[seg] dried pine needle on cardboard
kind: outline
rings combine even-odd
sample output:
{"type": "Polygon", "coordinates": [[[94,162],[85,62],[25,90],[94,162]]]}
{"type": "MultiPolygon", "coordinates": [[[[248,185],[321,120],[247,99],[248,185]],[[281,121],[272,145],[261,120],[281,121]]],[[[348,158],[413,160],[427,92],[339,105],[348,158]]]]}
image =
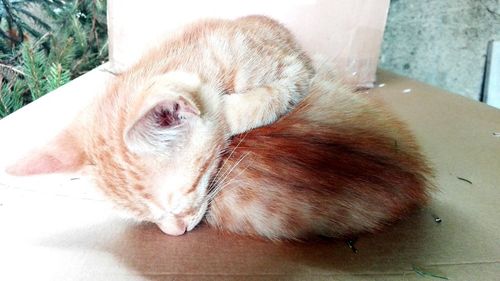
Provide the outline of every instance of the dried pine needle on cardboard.
{"type": "Polygon", "coordinates": [[[465,178],[459,177],[456,178],[463,181],[464,181],[470,184],[472,184],[472,181],[469,180],[465,178]]]}
{"type": "Polygon", "coordinates": [[[424,270],[420,267],[418,267],[414,265],[412,265],[412,270],[419,275],[423,277],[431,277],[440,279],[449,280],[448,277],[436,274],[431,272],[427,270],[424,270]]]}

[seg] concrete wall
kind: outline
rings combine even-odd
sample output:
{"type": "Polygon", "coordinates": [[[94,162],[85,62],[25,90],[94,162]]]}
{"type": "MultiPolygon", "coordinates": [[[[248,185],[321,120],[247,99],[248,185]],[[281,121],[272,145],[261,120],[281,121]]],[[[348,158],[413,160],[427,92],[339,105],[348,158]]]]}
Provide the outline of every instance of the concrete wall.
{"type": "Polygon", "coordinates": [[[487,45],[489,40],[500,40],[500,5],[499,0],[392,0],[382,48],[380,63],[381,67],[412,78],[440,87],[455,93],[478,100],[481,96],[486,57],[487,45]]]}

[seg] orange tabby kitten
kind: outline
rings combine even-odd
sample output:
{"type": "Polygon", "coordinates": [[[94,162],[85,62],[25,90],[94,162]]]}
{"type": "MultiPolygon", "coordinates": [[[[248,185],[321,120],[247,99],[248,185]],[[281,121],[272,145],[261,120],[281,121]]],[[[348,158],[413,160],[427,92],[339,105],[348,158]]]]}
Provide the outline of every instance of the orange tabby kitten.
{"type": "MultiPolygon", "coordinates": [[[[162,225],[161,202],[178,203],[187,202],[192,195],[200,192],[201,212],[198,204],[186,203],[185,208],[175,212],[168,223],[179,225],[179,235],[194,227],[206,213],[207,223],[220,229],[242,234],[260,236],[272,239],[302,239],[318,235],[336,237],[377,230],[403,217],[426,202],[431,188],[432,171],[427,164],[412,136],[401,122],[393,117],[378,104],[351,92],[340,84],[327,72],[319,71],[313,80],[309,94],[296,108],[273,124],[233,137],[221,164],[218,157],[204,150],[195,150],[196,146],[167,143],[186,153],[194,153],[203,164],[202,169],[194,169],[184,163],[182,157],[170,165],[171,157],[165,167],[157,160],[170,149],[155,151],[149,158],[140,158],[128,151],[119,138],[103,139],[102,131],[121,130],[108,122],[96,123],[80,133],[90,137],[75,139],[76,133],[64,133],[56,141],[57,149],[49,146],[12,167],[9,172],[16,174],[28,174],[41,171],[61,171],[78,167],[87,161],[94,162],[97,182],[113,200],[132,212],[138,219],[155,221],[166,233],[175,234],[169,227],[162,225]],[[188,190],[178,190],[176,184],[182,181],[193,183],[188,190]],[[184,223],[185,218],[192,218],[189,225],[184,223]],[[174,173],[182,173],[183,177],[176,177],[174,173]],[[182,166],[175,172],[177,164],[182,166]]],[[[228,143],[223,138],[214,137],[211,148],[218,151],[228,143]]],[[[201,135],[205,138],[213,134],[201,135]]]]}
{"type": "Polygon", "coordinates": [[[178,235],[191,230],[203,219],[211,203],[206,220],[211,224],[231,231],[277,239],[282,238],[297,239],[313,235],[334,236],[375,229],[400,217],[426,199],[428,169],[411,137],[399,122],[372,104],[354,96],[331,82],[332,77],[326,74],[316,77],[311,93],[296,109],[276,123],[230,140],[230,135],[270,123],[287,111],[308,92],[312,69],[309,61],[298,48],[287,31],[272,20],[261,17],[248,17],[233,21],[205,21],[194,25],[146,56],[136,65],[118,77],[110,86],[107,93],[51,143],[29,155],[8,170],[11,174],[23,175],[77,170],[85,165],[92,165],[97,185],[118,205],[129,211],[137,218],[154,222],[167,234],[178,235]]]}

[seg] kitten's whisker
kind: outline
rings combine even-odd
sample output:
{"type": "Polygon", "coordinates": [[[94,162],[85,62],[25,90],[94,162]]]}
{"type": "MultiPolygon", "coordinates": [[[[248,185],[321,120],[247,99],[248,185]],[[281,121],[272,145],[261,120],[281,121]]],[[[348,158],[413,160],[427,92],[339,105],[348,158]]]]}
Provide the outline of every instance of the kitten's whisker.
{"type": "Polygon", "coordinates": [[[227,161],[231,158],[233,154],[236,150],[241,144],[248,134],[248,130],[243,136],[236,146],[234,147],[229,155],[224,161],[222,165],[219,169],[216,174],[213,178],[212,183],[209,185],[208,190],[214,186],[217,182],[218,181],[218,177],[224,168],[227,163],[227,161]]]}
{"type": "Polygon", "coordinates": [[[240,164],[242,160],[248,156],[250,152],[248,152],[246,153],[240,157],[240,158],[228,171],[224,173],[223,178],[218,181],[218,184],[222,184],[227,178],[230,173],[240,164]]]}
{"type": "MultiPolygon", "coordinates": [[[[215,197],[216,194],[220,192],[220,190],[231,180],[226,180],[227,178],[238,165],[250,154],[250,152],[246,152],[240,159],[225,173],[224,173],[223,177],[220,181],[216,182],[216,187],[212,191],[208,193],[206,198],[211,198],[215,197]]],[[[245,169],[238,174],[239,175],[248,168],[248,165],[245,169]]],[[[235,177],[231,178],[234,179],[234,178],[235,177]]]]}
{"type": "Polygon", "coordinates": [[[237,178],[246,171],[246,169],[251,165],[248,165],[241,171],[236,175],[229,180],[223,184],[219,185],[214,193],[209,196],[208,201],[209,205],[215,198],[218,193],[224,188],[230,185],[230,184],[234,184],[235,182],[239,182],[243,180],[235,180],[235,178],[237,178]]]}
{"type": "Polygon", "coordinates": [[[222,171],[226,164],[228,160],[230,160],[232,156],[236,150],[241,144],[248,134],[248,130],[243,136],[236,146],[234,147],[229,155],[225,160],[223,164],[219,170],[219,172],[222,171]]]}
{"type": "Polygon", "coordinates": [[[218,186],[217,191],[211,194],[206,199],[206,201],[210,204],[215,198],[220,191],[224,188],[230,185],[240,181],[241,180],[231,180],[222,185],[218,186]]]}
{"type": "Polygon", "coordinates": [[[231,188],[231,184],[234,188],[234,184],[240,182],[246,182],[242,180],[235,180],[235,178],[238,178],[241,174],[245,172],[245,170],[250,166],[247,166],[237,175],[233,177],[233,178],[224,184],[219,186],[218,187],[216,192],[212,194],[211,195],[208,199],[208,205],[212,205],[211,204],[215,199],[219,192],[228,187],[231,188]]]}
{"type": "Polygon", "coordinates": [[[241,180],[235,180],[233,177],[232,179],[224,183],[225,184],[218,185],[216,190],[209,195],[211,196],[207,196],[206,200],[209,204],[213,201],[220,191],[228,186],[237,182],[241,180]]]}

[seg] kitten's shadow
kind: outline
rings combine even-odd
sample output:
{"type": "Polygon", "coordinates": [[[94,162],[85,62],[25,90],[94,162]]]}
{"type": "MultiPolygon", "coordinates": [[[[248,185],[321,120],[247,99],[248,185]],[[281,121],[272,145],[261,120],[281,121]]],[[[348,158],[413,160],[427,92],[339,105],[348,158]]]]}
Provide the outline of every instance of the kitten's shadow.
{"type": "Polygon", "coordinates": [[[308,273],[329,274],[369,272],[399,272],[411,270],[411,265],[425,262],[438,242],[434,231],[442,226],[434,221],[431,210],[443,209],[443,206],[436,207],[434,203],[430,208],[420,211],[406,220],[378,234],[361,235],[354,246],[358,249],[357,254],[348,246],[345,240],[326,240],[304,243],[281,242],[277,243],[232,235],[219,233],[203,225],[194,231],[180,237],[167,236],[160,232],[157,227],[151,224],[131,224],[123,225],[123,221],[106,222],[91,228],[72,231],[71,235],[63,233],[64,239],[53,237],[41,242],[44,246],[79,248],[97,250],[110,253],[126,266],[127,272],[131,270],[150,280],[162,280],[179,277],[183,275],[200,277],[205,274],[209,276],[241,277],[251,273],[257,273],[263,276],[291,275],[308,273]],[[64,240],[62,245],[59,241],[64,240]]]}

